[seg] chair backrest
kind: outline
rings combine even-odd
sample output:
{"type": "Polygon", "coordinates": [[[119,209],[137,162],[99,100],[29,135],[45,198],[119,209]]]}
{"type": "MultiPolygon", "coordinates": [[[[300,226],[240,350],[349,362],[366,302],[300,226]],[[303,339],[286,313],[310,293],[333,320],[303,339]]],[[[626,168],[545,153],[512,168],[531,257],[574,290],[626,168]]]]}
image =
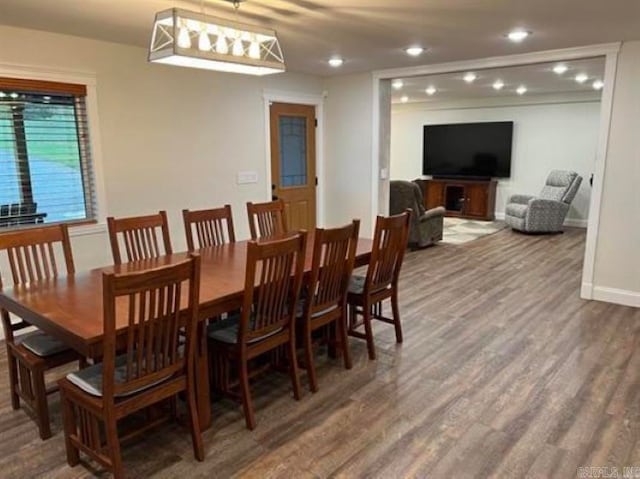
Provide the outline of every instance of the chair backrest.
{"type": "Polygon", "coordinates": [[[262,337],[287,327],[294,328],[295,310],[303,278],[307,237],[307,233],[303,231],[288,238],[269,241],[252,241],[248,243],[243,307],[239,331],[239,342],[244,345],[254,339],[262,337]]]}
{"type": "Polygon", "coordinates": [[[287,232],[285,212],[285,205],[283,199],[279,199],[270,202],[260,203],[247,202],[247,208],[251,237],[254,240],[262,237],[270,237],[280,235],[287,232]]]}
{"type": "MultiPolygon", "coordinates": [[[[67,226],[63,224],[49,226],[10,231],[0,234],[0,250],[6,250],[10,269],[14,285],[43,280],[52,279],[58,276],[58,262],[56,258],[57,245],[61,250],[64,258],[65,267],[67,274],[73,274],[75,270],[68,230],[67,226]]],[[[0,288],[3,282],[0,277],[0,288]]]]}
{"type": "Polygon", "coordinates": [[[103,273],[104,354],[103,361],[103,393],[105,400],[112,400],[114,396],[131,394],[177,374],[186,373],[193,365],[199,299],[200,257],[192,254],[189,259],[176,264],[139,272],[118,274],[111,272],[103,273]],[[119,344],[117,326],[120,317],[125,317],[127,326],[119,344]],[[182,348],[179,331],[181,326],[185,326],[186,342],[182,348]]]}
{"type": "Polygon", "coordinates": [[[187,244],[189,251],[193,251],[198,248],[202,248],[235,242],[235,235],[231,207],[229,204],[221,208],[193,211],[187,209],[183,210],[183,215],[187,244]],[[198,244],[195,244],[193,231],[194,229],[197,236],[198,244]]]}
{"type": "MultiPolygon", "coordinates": [[[[62,224],[50,226],[16,230],[0,234],[0,251],[6,251],[13,284],[17,285],[56,278],[59,273],[58,260],[56,256],[63,255],[66,274],[73,274],[75,270],[67,225],[62,224]]],[[[13,332],[24,328],[29,325],[23,321],[12,322],[10,317],[6,310],[2,310],[1,316],[5,333],[5,340],[13,342],[13,332]]],[[[2,275],[0,275],[0,289],[2,286],[2,275]]]]}
{"type": "Polygon", "coordinates": [[[107,222],[114,264],[122,264],[122,258],[118,236],[121,235],[125,247],[126,257],[128,262],[155,258],[167,254],[171,254],[172,250],[169,233],[167,216],[165,211],[161,211],[157,214],[145,216],[122,218],[107,217],[107,222]],[[157,238],[158,231],[160,231],[164,252],[160,248],[160,243],[157,238]]]}
{"type": "Polygon", "coordinates": [[[572,202],[580,186],[582,179],[577,173],[573,171],[554,170],[550,172],[544,186],[539,195],[539,198],[563,202],[569,204],[572,202]]]}
{"type": "Polygon", "coordinates": [[[373,293],[397,284],[398,279],[408,241],[409,224],[412,211],[408,209],[403,213],[387,217],[377,216],[370,261],[367,271],[363,294],[373,293]]]}
{"type": "Polygon", "coordinates": [[[392,180],[390,183],[390,193],[389,197],[390,203],[390,215],[399,214],[403,212],[408,208],[415,212],[416,216],[419,217],[425,212],[424,203],[424,197],[420,186],[416,183],[411,181],[397,180],[392,180]]]}
{"type": "Polygon", "coordinates": [[[359,233],[359,220],[354,220],[351,224],[340,228],[324,229],[317,228],[315,232],[311,274],[308,286],[309,295],[305,304],[305,315],[327,310],[333,307],[345,305],[349,281],[354,265],[359,233]]]}

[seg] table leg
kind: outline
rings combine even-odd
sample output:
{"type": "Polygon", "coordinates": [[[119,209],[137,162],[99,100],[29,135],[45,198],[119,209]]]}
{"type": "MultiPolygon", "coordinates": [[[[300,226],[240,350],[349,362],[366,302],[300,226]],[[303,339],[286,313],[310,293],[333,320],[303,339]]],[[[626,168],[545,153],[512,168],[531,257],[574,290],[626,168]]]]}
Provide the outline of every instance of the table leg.
{"type": "Polygon", "coordinates": [[[206,327],[206,321],[200,321],[198,324],[198,348],[196,360],[196,373],[197,381],[196,386],[197,404],[201,430],[205,430],[211,427],[212,419],[210,389],[209,380],[207,340],[206,327]]]}

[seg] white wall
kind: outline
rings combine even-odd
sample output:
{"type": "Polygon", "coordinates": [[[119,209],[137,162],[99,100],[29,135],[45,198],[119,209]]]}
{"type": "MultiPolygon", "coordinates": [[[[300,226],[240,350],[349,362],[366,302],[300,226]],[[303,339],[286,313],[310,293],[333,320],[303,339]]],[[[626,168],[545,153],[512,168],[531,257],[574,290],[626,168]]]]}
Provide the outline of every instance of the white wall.
{"type": "Polygon", "coordinates": [[[372,174],[372,165],[371,160],[373,140],[372,121],[373,82],[370,74],[357,74],[328,78],[325,84],[328,94],[325,113],[326,129],[325,143],[326,211],[326,223],[338,225],[348,223],[353,218],[361,218],[360,232],[363,237],[371,234],[373,213],[371,204],[372,192],[371,186],[372,174]]]}
{"type": "Polygon", "coordinates": [[[568,214],[568,223],[577,225],[586,226],[590,196],[589,178],[594,168],[599,128],[600,100],[592,95],[584,96],[564,95],[526,100],[518,98],[477,100],[467,102],[395,104],[392,109],[391,136],[391,178],[411,180],[422,176],[423,125],[437,124],[494,121],[514,121],[514,129],[511,178],[499,180],[496,201],[496,215],[503,218],[506,202],[512,193],[538,194],[550,170],[555,169],[576,170],[583,178],[583,182],[568,214]]]}
{"type": "MultiPolygon", "coordinates": [[[[101,145],[108,215],[121,216],[145,214],[164,209],[168,211],[174,248],[180,250],[186,247],[181,216],[182,208],[203,208],[231,203],[237,234],[241,238],[248,236],[245,201],[266,199],[265,119],[263,95],[264,89],[319,95],[323,90],[323,80],[316,77],[288,73],[261,78],[158,65],[146,63],[146,49],[57,34],[0,26],[0,65],[27,65],[47,69],[90,72],[96,76],[101,145]],[[236,173],[243,170],[256,170],[259,178],[258,184],[236,185],[236,173]]],[[[97,233],[72,237],[77,269],[86,269],[112,262],[107,237],[104,229],[97,233]]]]}
{"type": "Polygon", "coordinates": [[[600,219],[596,238],[596,254],[593,279],[593,284],[586,287],[592,288],[594,298],[640,307],[640,41],[624,42],[619,56],[613,95],[613,105],[605,167],[600,219]]]}

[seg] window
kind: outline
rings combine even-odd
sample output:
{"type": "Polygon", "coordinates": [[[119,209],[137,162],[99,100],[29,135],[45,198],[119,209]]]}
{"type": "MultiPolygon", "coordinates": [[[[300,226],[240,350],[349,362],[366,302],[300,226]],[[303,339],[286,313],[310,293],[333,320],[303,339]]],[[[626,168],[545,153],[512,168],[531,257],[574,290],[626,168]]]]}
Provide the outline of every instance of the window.
{"type": "Polygon", "coordinates": [[[88,131],[88,122],[86,108],[86,89],[84,85],[6,78],[0,78],[0,230],[17,226],[45,223],[94,221],[96,215],[95,194],[88,131]]]}

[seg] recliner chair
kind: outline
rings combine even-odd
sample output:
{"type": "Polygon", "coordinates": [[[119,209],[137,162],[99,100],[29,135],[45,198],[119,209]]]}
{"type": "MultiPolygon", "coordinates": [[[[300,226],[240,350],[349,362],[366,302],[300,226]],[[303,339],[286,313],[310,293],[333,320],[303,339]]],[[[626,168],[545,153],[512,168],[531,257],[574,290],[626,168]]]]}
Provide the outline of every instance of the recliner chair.
{"type": "Polygon", "coordinates": [[[424,197],[421,188],[415,182],[399,180],[392,180],[390,183],[390,214],[394,215],[402,213],[405,209],[409,208],[413,211],[410,222],[409,239],[409,244],[413,246],[424,247],[433,244],[443,239],[443,221],[445,213],[445,207],[437,207],[429,210],[425,210],[424,203],[424,197]]]}
{"type": "Polygon", "coordinates": [[[571,171],[553,170],[549,175],[543,188],[538,197],[527,195],[512,195],[507,202],[505,213],[505,222],[512,228],[519,231],[530,233],[552,233],[561,232],[565,218],[572,202],[580,186],[582,179],[576,172],[571,171]]]}

